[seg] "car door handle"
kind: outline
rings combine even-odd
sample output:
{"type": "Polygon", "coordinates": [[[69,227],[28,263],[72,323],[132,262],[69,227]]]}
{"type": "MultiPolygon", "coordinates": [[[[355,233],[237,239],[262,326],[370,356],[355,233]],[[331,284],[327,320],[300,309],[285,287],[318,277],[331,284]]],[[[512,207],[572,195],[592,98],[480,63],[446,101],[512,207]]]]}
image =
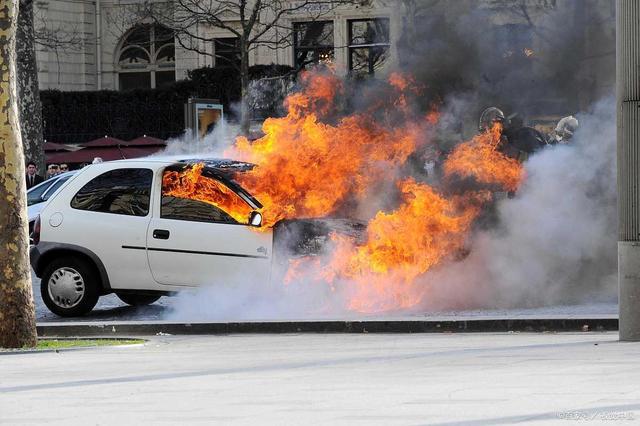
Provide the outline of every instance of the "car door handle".
{"type": "Polygon", "coordinates": [[[158,239],[165,239],[163,240],[169,239],[170,233],[168,230],[156,229],[153,232],[153,238],[158,239]]]}

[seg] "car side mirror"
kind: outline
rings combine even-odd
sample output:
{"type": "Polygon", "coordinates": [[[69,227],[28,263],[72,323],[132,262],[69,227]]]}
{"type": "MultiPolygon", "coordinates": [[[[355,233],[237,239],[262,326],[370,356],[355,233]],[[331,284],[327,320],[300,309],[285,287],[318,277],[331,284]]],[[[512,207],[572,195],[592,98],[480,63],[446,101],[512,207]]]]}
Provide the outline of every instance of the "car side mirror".
{"type": "Polygon", "coordinates": [[[249,217],[249,223],[251,226],[260,227],[262,224],[262,214],[257,211],[252,211],[249,217]]]}

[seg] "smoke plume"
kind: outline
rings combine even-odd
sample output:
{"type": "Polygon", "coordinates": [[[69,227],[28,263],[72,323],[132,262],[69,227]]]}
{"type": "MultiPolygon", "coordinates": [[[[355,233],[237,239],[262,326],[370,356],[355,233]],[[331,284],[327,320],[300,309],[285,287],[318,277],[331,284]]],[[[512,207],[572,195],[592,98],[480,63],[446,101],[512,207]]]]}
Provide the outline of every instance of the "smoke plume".
{"type": "Polygon", "coordinates": [[[570,144],[551,146],[532,156],[525,164],[526,180],[514,198],[503,199],[498,205],[498,228],[479,232],[474,236],[471,253],[464,261],[444,266],[425,278],[433,286],[426,308],[441,309],[480,307],[515,307],[542,306],[591,302],[610,302],[616,300],[616,223],[615,115],[614,100],[610,98],[597,103],[590,112],[577,115],[581,125],[570,144]]]}
{"type": "Polygon", "coordinates": [[[425,102],[463,96],[469,101],[459,105],[465,107],[457,117],[463,124],[467,136],[474,131],[480,111],[489,106],[498,106],[509,114],[518,113],[525,119],[537,115],[564,115],[589,108],[593,102],[610,94],[614,85],[613,70],[615,66],[615,9],[613,0],[556,0],[552,1],[502,0],[481,1],[407,0],[402,2],[407,9],[397,47],[401,69],[410,73],[427,88],[425,102]]]}
{"type": "MultiPolygon", "coordinates": [[[[489,2],[504,8],[505,25],[495,25],[495,10],[470,2],[423,2],[426,7],[405,18],[403,36],[397,45],[401,68],[412,76],[412,82],[425,88],[425,95],[395,101],[396,88],[380,82],[343,82],[344,92],[320,114],[322,131],[341,125],[343,118],[366,114],[389,128],[399,128],[437,105],[440,114],[436,126],[420,134],[430,143],[422,144],[403,166],[378,167],[371,173],[379,182],[331,213],[366,221],[393,211],[403,202],[411,203],[418,192],[399,193],[397,181],[405,179],[404,186],[431,185],[436,193],[420,193],[430,201],[423,205],[436,204],[441,194],[451,200],[460,192],[469,191],[468,181],[449,188],[438,172],[434,155],[445,157],[477,130],[477,117],[483,108],[494,104],[509,113],[518,112],[525,125],[530,117],[576,115],[581,125],[569,144],[549,146],[532,155],[524,164],[525,179],[514,195],[491,203],[488,222],[475,227],[447,256],[438,259],[426,273],[419,272],[409,286],[420,303],[403,299],[403,293],[378,283],[378,294],[400,302],[396,311],[382,309],[380,314],[423,313],[454,309],[531,307],[615,300],[616,246],[615,111],[611,97],[590,105],[608,89],[595,83],[590,72],[587,48],[602,53],[603,66],[611,65],[612,23],[605,11],[608,1],[588,1],[591,13],[577,14],[580,4],[572,0],[552,2],[489,2]],[[601,34],[588,47],[582,43],[587,25],[591,34],[601,34]],[[387,105],[402,106],[391,113],[387,105]]],[[[278,259],[269,284],[248,279],[240,273],[223,283],[178,296],[169,319],[214,319],[221,320],[350,317],[359,315],[350,302],[357,287],[366,295],[368,274],[357,286],[347,280],[327,278],[326,264],[334,263],[340,241],[324,239],[322,252],[311,258],[278,259]]],[[[201,145],[188,138],[169,145],[167,153],[221,153],[229,147],[235,132],[223,124],[201,145]]],[[[439,225],[428,217],[422,221],[426,228],[439,225]]],[[[351,132],[337,133],[348,141],[351,132]]],[[[398,224],[389,221],[384,224],[392,228],[398,224]]],[[[441,234],[439,241],[446,241],[447,234],[441,234]]]]}
{"type": "Polygon", "coordinates": [[[240,131],[239,125],[229,123],[222,118],[216,125],[213,130],[206,134],[204,138],[198,138],[189,129],[180,137],[168,139],[166,148],[161,152],[154,155],[156,156],[182,156],[189,155],[211,157],[222,157],[225,150],[232,146],[240,131]]]}

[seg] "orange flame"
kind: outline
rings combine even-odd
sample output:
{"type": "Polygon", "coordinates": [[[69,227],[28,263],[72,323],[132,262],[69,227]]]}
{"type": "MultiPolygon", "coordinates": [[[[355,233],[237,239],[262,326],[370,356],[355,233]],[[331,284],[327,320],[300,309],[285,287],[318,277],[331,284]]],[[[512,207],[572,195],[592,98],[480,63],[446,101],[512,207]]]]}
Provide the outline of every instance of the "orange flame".
{"type": "Polygon", "coordinates": [[[212,205],[221,209],[227,213],[238,222],[243,224],[247,224],[252,208],[245,202],[234,192],[216,180],[207,178],[202,176],[203,164],[197,164],[192,167],[179,171],[166,171],[163,176],[162,185],[162,195],[198,200],[212,205]]]}
{"type": "Polygon", "coordinates": [[[254,169],[237,177],[239,183],[256,196],[264,206],[264,225],[271,226],[282,219],[327,216],[351,199],[364,196],[368,189],[384,178],[389,170],[402,165],[423,141],[428,121],[393,127],[370,116],[359,114],[344,117],[334,125],[321,122],[320,116],[328,113],[333,97],[340,88],[335,76],[313,75],[302,80],[307,84],[306,90],[291,96],[287,99],[288,115],[281,118],[268,118],[263,125],[264,137],[252,142],[245,138],[240,137],[230,155],[259,165],[254,169]]]}
{"type": "Polygon", "coordinates": [[[323,270],[326,281],[345,280],[351,285],[348,309],[364,312],[373,312],[409,308],[420,302],[426,290],[425,285],[416,281],[418,277],[463,249],[471,225],[480,210],[480,204],[491,196],[487,193],[470,194],[465,198],[446,199],[427,185],[408,179],[399,183],[403,202],[398,209],[390,213],[379,212],[367,225],[367,243],[358,247],[345,237],[334,236],[337,247],[331,261],[323,270]]]}
{"type": "Polygon", "coordinates": [[[498,149],[501,143],[502,127],[501,123],[495,123],[491,130],[478,135],[471,140],[459,145],[447,159],[444,165],[445,176],[450,178],[455,175],[465,178],[472,178],[481,183],[491,185],[498,185],[509,191],[515,191],[520,184],[523,176],[521,163],[502,154],[498,149]]]}

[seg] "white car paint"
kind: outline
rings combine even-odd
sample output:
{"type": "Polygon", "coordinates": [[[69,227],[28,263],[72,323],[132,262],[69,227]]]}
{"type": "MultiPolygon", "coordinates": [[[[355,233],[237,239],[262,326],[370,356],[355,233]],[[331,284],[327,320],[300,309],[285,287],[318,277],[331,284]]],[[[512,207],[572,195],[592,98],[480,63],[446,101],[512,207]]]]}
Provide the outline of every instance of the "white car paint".
{"type": "Polygon", "coordinates": [[[27,192],[27,196],[28,204],[27,208],[28,214],[28,220],[30,224],[36,219],[46,202],[63,184],[77,173],[77,171],[72,171],[63,173],[50,178],[31,188],[27,192]]]}

